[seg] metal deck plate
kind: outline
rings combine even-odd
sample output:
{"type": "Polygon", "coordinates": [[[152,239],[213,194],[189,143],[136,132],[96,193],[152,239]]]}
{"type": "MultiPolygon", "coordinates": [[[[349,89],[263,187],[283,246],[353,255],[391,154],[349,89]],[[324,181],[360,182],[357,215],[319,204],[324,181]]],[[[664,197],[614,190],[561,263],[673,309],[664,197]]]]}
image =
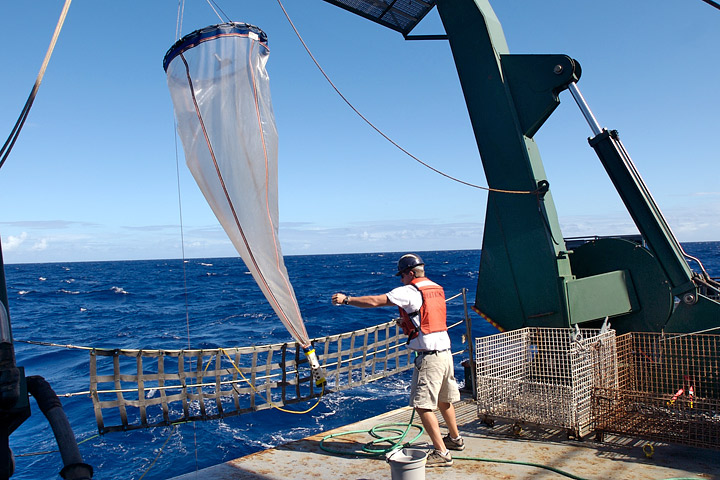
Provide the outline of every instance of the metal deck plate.
{"type": "MultiPolygon", "coordinates": [[[[488,428],[477,418],[477,407],[470,399],[456,404],[457,418],[466,446],[463,452],[452,452],[455,458],[454,466],[447,468],[426,469],[426,479],[465,480],[472,478],[492,478],[554,480],[560,478],[557,473],[528,466],[464,460],[457,457],[476,457],[537,463],[554,467],[581,477],[600,480],[609,478],[618,479],[653,480],[676,477],[720,478],[720,464],[716,461],[717,451],[671,445],[655,444],[653,458],[646,458],[642,448],[647,442],[609,435],[602,444],[588,439],[581,441],[566,441],[563,432],[551,429],[529,428],[513,435],[513,425],[496,423],[494,428],[488,428]]],[[[406,407],[349,425],[175,478],[174,480],[210,479],[215,480],[269,480],[304,479],[329,480],[348,479],[371,480],[388,480],[391,475],[390,465],[382,458],[366,458],[332,455],[320,449],[319,442],[328,434],[354,430],[366,430],[381,422],[409,422],[412,410],[406,407]]],[[[372,438],[364,434],[354,434],[331,439],[332,447],[340,448],[344,442],[368,442],[372,438]]],[[[425,434],[420,441],[430,441],[425,434]]]]}

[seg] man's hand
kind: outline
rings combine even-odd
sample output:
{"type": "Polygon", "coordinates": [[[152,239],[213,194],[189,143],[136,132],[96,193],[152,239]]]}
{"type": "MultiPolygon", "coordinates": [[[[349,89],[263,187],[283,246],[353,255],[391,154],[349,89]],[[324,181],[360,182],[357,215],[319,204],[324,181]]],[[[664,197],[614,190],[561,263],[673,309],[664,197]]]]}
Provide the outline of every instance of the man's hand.
{"type": "Polygon", "coordinates": [[[335,305],[347,304],[346,301],[348,298],[348,296],[342,293],[335,293],[332,297],[332,303],[335,305]]]}

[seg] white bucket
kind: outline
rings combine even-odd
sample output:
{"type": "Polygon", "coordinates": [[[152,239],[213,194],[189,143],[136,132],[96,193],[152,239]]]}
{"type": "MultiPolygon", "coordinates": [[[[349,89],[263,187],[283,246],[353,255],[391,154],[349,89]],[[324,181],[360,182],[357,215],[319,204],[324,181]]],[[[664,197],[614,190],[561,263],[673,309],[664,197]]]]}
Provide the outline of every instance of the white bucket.
{"type": "Polygon", "coordinates": [[[425,465],[428,454],[428,450],[409,448],[402,448],[386,454],[386,459],[391,468],[391,480],[425,480],[425,465]]]}

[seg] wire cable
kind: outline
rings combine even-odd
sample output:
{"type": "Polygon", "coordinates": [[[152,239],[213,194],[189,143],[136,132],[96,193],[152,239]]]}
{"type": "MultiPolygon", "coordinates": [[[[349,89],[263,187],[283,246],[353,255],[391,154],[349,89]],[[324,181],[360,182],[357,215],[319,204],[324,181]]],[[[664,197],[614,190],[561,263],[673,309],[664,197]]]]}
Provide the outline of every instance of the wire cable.
{"type": "Polygon", "coordinates": [[[707,4],[719,10],[720,10],[720,4],[712,0],[700,0],[707,4]]]}
{"type": "Polygon", "coordinates": [[[16,141],[29,114],[31,108],[33,104],[53,52],[58,38],[66,17],[72,0],[66,0],[49,46],[34,85],[19,117],[8,138],[0,151],[0,168],[4,165],[16,141]]]}
{"type": "Polygon", "coordinates": [[[451,180],[467,186],[491,192],[515,194],[535,194],[538,190],[526,191],[505,190],[481,186],[459,179],[443,172],[421,160],[402,147],[376,126],[359,111],[344,95],[333,82],[321,66],[312,53],[292,21],[281,0],[277,0],[279,5],[293,30],[306,51],[317,68],[333,89],[348,106],[367,124],[374,130],[394,146],[414,160],[429,169],[451,180]]]}
{"type": "Polygon", "coordinates": [[[173,425],[171,429],[170,433],[167,438],[163,444],[160,448],[157,454],[152,462],[143,474],[139,478],[138,480],[142,480],[153,467],[161,455],[165,447],[177,429],[177,425],[173,425]]]}
{"type": "Polygon", "coordinates": [[[176,24],[175,40],[177,41],[180,37],[180,33],[182,29],[182,25],[184,16],[184,12],[185,0],[178,0],[178,11],[177,15],[176,24]]]}
{"type": "Polygon", "coordinates": [[[225,21],[230,22],[230,18],[222,9],[217,3],[215,0],[207,0],[207,2],[210,7],[215,13],[217,15],[221,22],[225,21]],[[222,15],[226,17],[224,21],[221,16],[218,12],[218,9],[222,15]]]}
{"type": "MultiPolygon", "coordinates": [[[[189,304],[187,278],[187,266],[184,235],[184,228],[180,174],[177,125],[176,121],[173,117],[174,144],[175,146],[175,158],[176,174],[180,231],[182,262],[183,286],[183,292],[185,303],[186,330],[188,345],[188,349],[191,349],[191,334],[189,316],[189,304]]],[[[178,7],[176,23],[176,42],[179,38],[182,30],[182,26],[184,15],[185,0],[178,0],[178,7]]],[[[195,464],[195,471],[199,471],[198,445],[197,438],[197,427],[193,422],[193,437],[195,464]]],[[[190,369],[192,370],[192,358],[188,359],[190,369]]],[[[148,469],[152,468],[152,464],[148,469]]]]}

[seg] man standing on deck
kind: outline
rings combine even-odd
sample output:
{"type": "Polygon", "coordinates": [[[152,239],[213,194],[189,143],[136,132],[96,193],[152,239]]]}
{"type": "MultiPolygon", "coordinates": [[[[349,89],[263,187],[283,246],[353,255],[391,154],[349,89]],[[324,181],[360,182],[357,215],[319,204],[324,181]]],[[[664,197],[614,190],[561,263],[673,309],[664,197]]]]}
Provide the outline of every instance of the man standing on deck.
{"type": "Polygon", "coordinates": [[[449,449],[462,451],[465,447],[458,429],[453,404],[461,398],[455,378],[450,339],[447,332],[445,298],[443,288],[425,277],[424,262],[417,254],[406,254],[399,259],[397,276],[401,277],[402,285],[385,294],[351,297],[342,293],[332,295],[332,302],[337,305],[350,305],[363,308],[371,308],[396,305],[399,309],[401,317],[400,324],[408,338],[408,347],[416,353],[409,405],[415,408],[435,448],[427,458],[426,467],[451,466],[453,462],[449,449]],[[443,438],[434,411],[437,407],[440,411],[448,428],[448,435],[443,438]]]}

